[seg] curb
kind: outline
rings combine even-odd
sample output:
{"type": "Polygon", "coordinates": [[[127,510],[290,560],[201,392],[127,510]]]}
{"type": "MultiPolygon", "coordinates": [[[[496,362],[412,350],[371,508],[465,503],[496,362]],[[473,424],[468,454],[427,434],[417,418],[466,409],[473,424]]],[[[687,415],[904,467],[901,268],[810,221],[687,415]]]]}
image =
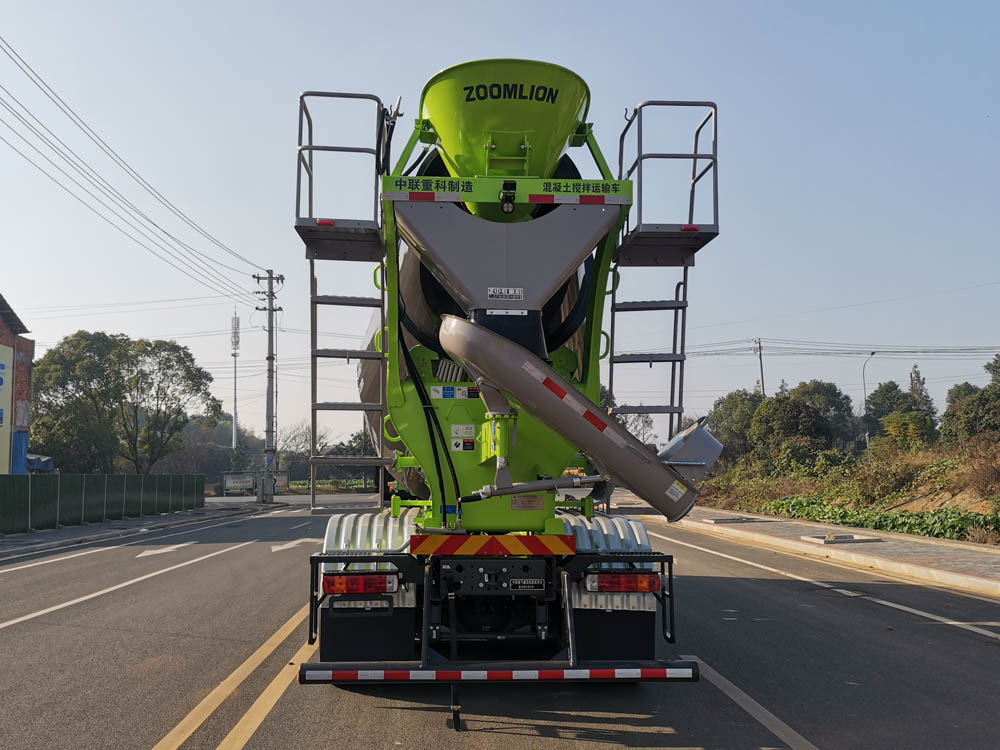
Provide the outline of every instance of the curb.
{"type": "Polygon", "coordinates": [[[866,569],[873,569],[923,583],[930,583],[971,593],[1000,598],[1000,581],[970,574],[963,574],[911,563],[905,563],[875,555],[851,552],[833,547],[818,547],[810,543],[780,538],[765,534],[726,527],[712,527],[708,524],[690,519],[682,519],[676,524],[684,528],[721,537],[750,542],[782,551],[788,551],[809,557],[827,559],[866,569]]]}
{"type": "MultiPolygon", "coordinates": [[[[150,531],[164,530],[196,523],[200,523],[226,517],[237,517],[257,513],[264,509],[250,508],[214,514],[208,517],[191,518],[171,521],[153,525],[118,530],[58,541],[44,542],[3,550],[0,554],[0,561],[18,555],[48,551],[54,549],[68,547],[137,535],[143,530],[150,531]]],[[[268,510],[274,508],[289,507],[288,503],[268,504],[268,510]]]]}

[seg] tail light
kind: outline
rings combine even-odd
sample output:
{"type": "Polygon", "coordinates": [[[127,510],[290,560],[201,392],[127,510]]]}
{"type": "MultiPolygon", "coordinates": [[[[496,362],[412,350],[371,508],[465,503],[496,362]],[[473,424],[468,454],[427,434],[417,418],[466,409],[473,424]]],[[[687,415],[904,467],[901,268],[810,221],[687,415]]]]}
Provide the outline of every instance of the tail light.
{"type": "Polygon", "coordinates": [[[585,579],[585,586],[587,591],[594,592],[656,593],[660,591],[660,576],[656,573],[606,573],[588,575],[585,579]]]}
{"type": "Polygon", "coordinates": [[[399,579],[397,575],[375,574],[323,574],[323,593],[332,595],[345,594],[369,594],[390,593],[397,592],[399,585],[399,579]]]}

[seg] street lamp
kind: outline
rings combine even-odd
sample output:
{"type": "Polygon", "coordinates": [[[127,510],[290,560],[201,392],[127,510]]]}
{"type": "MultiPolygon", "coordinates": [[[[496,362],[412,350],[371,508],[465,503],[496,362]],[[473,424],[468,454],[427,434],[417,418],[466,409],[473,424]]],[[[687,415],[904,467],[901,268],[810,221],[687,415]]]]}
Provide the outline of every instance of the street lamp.
{"type": "Polygon", "coordinates": [[[876,351],[872,351],[869,356],[864,362],[862,372],[863,385],[864,403],[864,413],[866,448],[870,448],[870,443],[867,416],[868,418],[867,387],[866,389],[865,371],[868,363],[877,353],[876,351]]]}

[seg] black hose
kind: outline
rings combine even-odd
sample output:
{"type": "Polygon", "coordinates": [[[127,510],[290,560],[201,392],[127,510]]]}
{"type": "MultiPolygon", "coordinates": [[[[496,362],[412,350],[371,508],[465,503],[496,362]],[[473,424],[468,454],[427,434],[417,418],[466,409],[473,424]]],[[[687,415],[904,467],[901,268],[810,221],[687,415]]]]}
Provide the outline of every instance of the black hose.
{"type": "Polygon", "coordinates": [[[424,147],[423,151],[421,153],[406,169],[403,173],[404,176],[408,176],[416,169],[420,166],[430,151],[430,145],[424,147]]]}
{"type": "MultiPolygon", "coordinates": [[[[400,345],[409,374],[414,383],[425,417],[438,479],[442,508],[442,520],[446,515],[446,499],[439,455],[437,448],[436,436],[445,452],[445,457],[452,479],[457,503],[461,495],[459,483],[452,459],[438,419],[424,385],[417,371],[403,337],[403,328],[400,320],[399,333],[400,345]]],[[[405,315],[405,308],[400,298],[401,313],[405,315]]]]}

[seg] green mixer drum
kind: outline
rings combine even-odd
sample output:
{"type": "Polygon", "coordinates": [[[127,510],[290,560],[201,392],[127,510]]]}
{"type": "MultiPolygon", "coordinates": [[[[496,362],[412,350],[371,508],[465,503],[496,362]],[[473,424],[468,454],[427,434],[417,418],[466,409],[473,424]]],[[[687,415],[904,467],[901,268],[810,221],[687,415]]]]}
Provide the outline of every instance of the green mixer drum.
{"type": "MultiPolygon", "coordinates": [[[[420,117],[430,121],[439,138],[439,149],[451,176],[516,176],[547,177],[551,176],[571,137],[587,114],[590,98],[589,88],[582,78],[563,67],[545,62],[510,59],[491,59],[460,64],[439,72],[425,86],[421,96],[420,117]]],[[[468,204],[472,213],[494,220],[523,220],[532,207],[520,206],[515,214],[503,215],[495,204],[468,204]]]]}

